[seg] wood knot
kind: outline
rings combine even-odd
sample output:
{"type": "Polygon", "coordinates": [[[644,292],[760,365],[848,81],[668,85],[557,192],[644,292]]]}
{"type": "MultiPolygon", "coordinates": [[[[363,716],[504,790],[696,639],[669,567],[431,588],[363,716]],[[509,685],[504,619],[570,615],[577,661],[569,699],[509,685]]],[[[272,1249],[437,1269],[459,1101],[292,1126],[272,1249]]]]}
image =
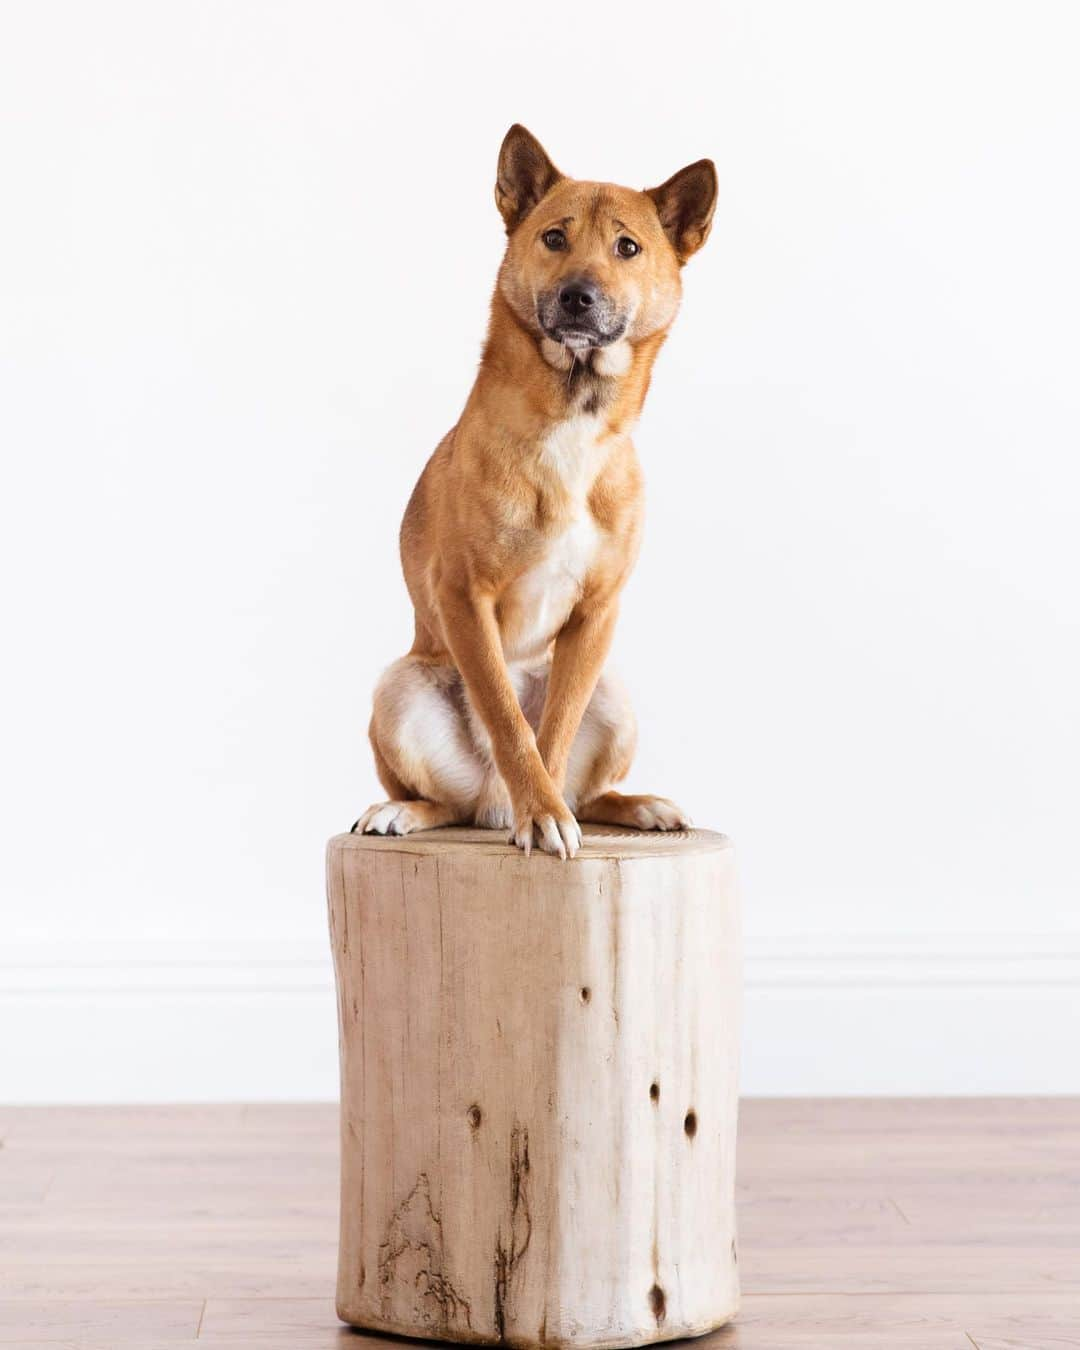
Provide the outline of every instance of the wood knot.
{"type": "Polygon", "coordinates": [[[663,1290],[658,1284],[654,1284],[649,1292],[649,1302],[652,1313],[657,1324],[663,1323],[666,1313],[666,1298],[663,1290]]]}
{"type": "Polygon", "coordinates": [[[472,1104],[468,1110],[467,1115],[468,1122],[473,1130],[478,1129],[482,1121],[482,1112],[479,1104],[472,1104]]]}
{"type": "Polygon", "coordinates": [[[579,992],[579,997],[582,1004],[588,1004],[591,999],[591,989],[587,986],[582,986],[579,992]]]}
{"type": "Polygon", "coordinates": [[[650,1086],[649,1091],[650,1098],[654,1103],[658,1103],[660,1098],[660,1086],[658,1081],[653,1081],[650,1086]]]}
{"type": "Polygon", "coordinates": [[[688,1110],[684,1119],[684,1130],[688,1138],[693,1139],[697,1132],[698,1124],[698,1120],[695,1110],[692,1108],[688,1110]]]}

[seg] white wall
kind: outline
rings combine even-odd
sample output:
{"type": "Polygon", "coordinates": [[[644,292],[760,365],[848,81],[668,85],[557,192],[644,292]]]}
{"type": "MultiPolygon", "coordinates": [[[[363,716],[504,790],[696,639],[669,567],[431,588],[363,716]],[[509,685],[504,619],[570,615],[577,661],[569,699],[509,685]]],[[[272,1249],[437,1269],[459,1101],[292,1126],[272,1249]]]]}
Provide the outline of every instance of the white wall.
{"type": "Polygon", "coordinates": [[[412,637],[394,538],[401,507],[427,454],[456,417],[474,369],[502,236],[492,199],[495,153],[507,124],[524,120],[568,172],[644,185],[707,153],[716,159],[723,191],[713,239],[688,269],[685,311],[659,365],[638,441],[650,488],[648,537],[622,616],[618,661],[634,692],[644,731],[634,783],[670,794],[739,843],[750,947],[746,1087],[756,1091],[1080,1091],[1080,859],[1078,819],[1078,332],[1077,9],[1069,3],[716,3],[678,22],[660,5],[543,6],[77,2],[6,5],[0,67],[0,412],[3,609],[0,1092],[6,1098],[300,1096],[334,1092],[334,1031],[325,954],[322,847],[378,793],[364,734],[373,679],[412,637]]]}

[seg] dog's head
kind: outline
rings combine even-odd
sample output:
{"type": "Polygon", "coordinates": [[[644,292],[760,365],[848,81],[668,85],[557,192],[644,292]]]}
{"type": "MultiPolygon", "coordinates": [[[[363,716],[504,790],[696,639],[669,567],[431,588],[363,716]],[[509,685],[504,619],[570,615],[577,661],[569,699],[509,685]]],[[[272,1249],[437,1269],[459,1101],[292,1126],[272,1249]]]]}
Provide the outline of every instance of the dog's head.
{"type": "Polygon", "coordinates": [[[500,152],[495,196],[510,239],[498,282],[500,290],[521,322],[532,331],[576,352],[606,346],[624,338],[633,342],[666,328],[675,316],[681,294],[680,268],[703,245],[710,229],[717,193],[715,168],[710,160],[701,160],[679,171],[659,187],[643,191],[567,178],[557,170],[538,141],[523,127],[515,124],[506,135],[500,152]]]}

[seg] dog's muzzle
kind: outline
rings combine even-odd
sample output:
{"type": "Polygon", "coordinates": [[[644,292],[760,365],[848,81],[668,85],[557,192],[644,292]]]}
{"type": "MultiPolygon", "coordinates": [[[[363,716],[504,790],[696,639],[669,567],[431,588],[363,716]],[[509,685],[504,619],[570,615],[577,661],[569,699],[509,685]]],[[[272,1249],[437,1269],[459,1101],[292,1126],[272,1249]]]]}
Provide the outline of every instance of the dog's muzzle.
{"type": "Polygon", "coordinates": [[[596,283],[585,277],[565,278],[557,287],[539,297],[537,308],[540,325],[549,338],[575,350],[604,346],[617,341],[625,332],[626,320],[596,283]]]}

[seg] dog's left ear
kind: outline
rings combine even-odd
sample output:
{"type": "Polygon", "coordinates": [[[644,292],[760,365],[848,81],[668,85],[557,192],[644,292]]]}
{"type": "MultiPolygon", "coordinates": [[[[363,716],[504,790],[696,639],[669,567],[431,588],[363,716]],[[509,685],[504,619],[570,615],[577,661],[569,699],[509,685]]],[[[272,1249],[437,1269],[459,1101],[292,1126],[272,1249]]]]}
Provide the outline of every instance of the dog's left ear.
{"type": "Polygon", "coordinates": [[[682,265],[703,245],[710,231],[718,190],[716,170],[712,160],[703,159],[682,169],[657,188],[646,189],[646,193],[654,202],[663,228],[682,265]]]}
{"type": "Polygon", "coordinates": [[[507,229],[510,234],[525,216],[563,176],[552,163],[538,140],[525,127],[514,123],[504,138],[500,151],[495,192],[496,203],[507,229]]]}

